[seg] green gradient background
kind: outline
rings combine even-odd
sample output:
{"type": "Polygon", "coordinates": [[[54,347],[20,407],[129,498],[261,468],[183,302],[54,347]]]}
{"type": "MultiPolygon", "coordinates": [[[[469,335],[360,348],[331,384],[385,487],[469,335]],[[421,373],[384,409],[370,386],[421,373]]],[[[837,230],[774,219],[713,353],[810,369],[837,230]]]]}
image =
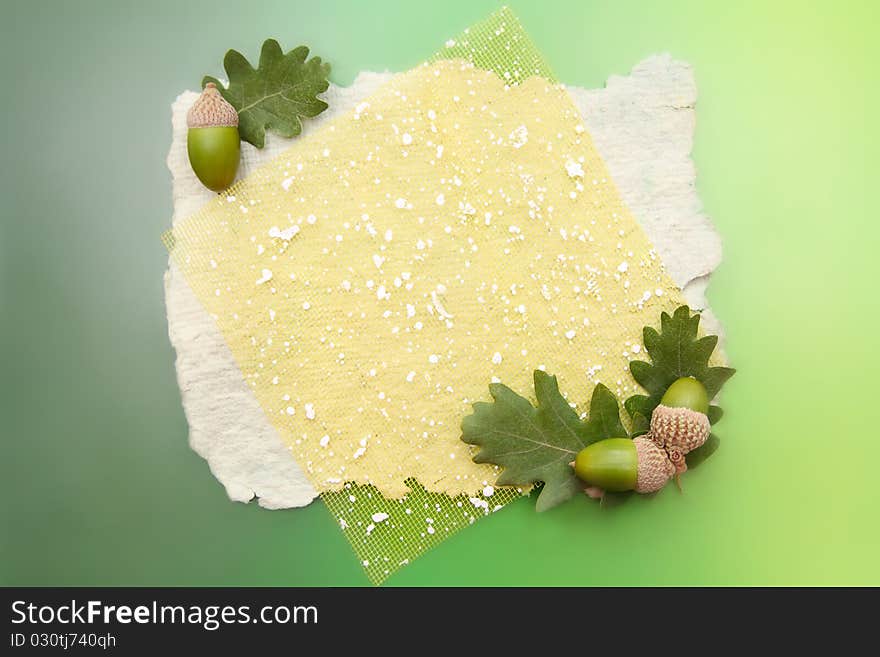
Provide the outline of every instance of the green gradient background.
{"type": "MultiPolygon", "coordinates": [[[[2,217],[0,228],[0,375],[0,584],[279,585],[362,585],[368,582],[323,504],[278,513],[229,502],[202,459],[190,451],[165,327],[162,282],[167,256],[157,237],[169,224],[172,194],[164,161],[170,138],[170,103],[181,89],[196,88],[203,73],[219,73],[223,52],[233,46],[254,58],[263,39],[274,35],[287,48],[305,41],[334,64],[333,81],[349,84],[358,70],[405,70],[497,4],[473,0],[434,2],[189,2],[153,0],[146,2],[4,2],[1,48],[4,59],[2,217]]],[[[527,499],[457,535],[391,578],[388,584],[880,584],[877,405],[878,227],[867,198],[877,190],[879,13],[872,2],[511,2],[563,82],[596,87],[653,52],[667,51],[694,64],[700,92],[695,152],[700,195],[725,241],[725,259],[710,288],[711,304],[728,328],[730,357],[740,371],[726,391],[721,450],[686,478],[684,495],[669,487],[653,500],[638,499],[610,512],[583,498],[539,517],[527,499]]]]}

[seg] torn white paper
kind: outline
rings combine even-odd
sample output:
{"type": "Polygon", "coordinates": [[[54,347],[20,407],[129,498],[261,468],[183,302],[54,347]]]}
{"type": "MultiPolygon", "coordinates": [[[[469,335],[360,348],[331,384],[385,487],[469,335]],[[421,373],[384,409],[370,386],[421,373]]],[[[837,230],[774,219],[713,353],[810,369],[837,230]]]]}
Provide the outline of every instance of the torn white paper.
{"type": "MultiPolygon", "coordinates": [[[[629,76],[610,78],[605,90],[568,89],[583,114],[588,129],[622,195],[656,247],[673,280],[681,286],[691,307],[706,311],[705,288],[721,257],[721,241],[702,209],[695,187],[695,169],[690,157],[695,119],[696,86],[690,66],[666,55],[650,57],[636,66],[629,76]]],[[[170,339],[177,353],[176,367],[184,408],[190,427],[190,444],[205,460],[232,500],[246,502],[258,497],[260,506],[271,509],[305,506],[318,495],[270,424],[241,375],[217,327],[173,266],[164,275],[170,339]]],[[[167,161],[173,177],[174,223],[186,219],[214,196],[198,182],[189,165],[186,152],[186,113],[198,94],[186,91],[172,104],[173,140],[167,161]]],[[[331,108],[305,124],[305,135],[340,113],[348,112],[393,75],[362,72],[351,87],[331,86],[324,96],[331,108]]],[[[290,141],[271,136],[262,151],[242,142],[241,178],[288,147],[290,141]]],[[[705,313],[705,327],[712,332],[721,332],[711,313],[705,313]]]]}

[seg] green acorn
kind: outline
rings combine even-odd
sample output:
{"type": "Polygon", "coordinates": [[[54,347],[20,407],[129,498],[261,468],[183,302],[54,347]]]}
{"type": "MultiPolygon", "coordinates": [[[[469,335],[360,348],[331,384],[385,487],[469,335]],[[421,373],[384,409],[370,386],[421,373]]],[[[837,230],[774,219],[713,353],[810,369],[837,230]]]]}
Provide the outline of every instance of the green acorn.
{"type": "Polygon", "coordinates": [[[645,436],[633,439],[625,438],[610,438],[593,443],[580,451],[572,464],[576,475],[589,486],[603,491],[618,492],[633,490],[639,493],[651,493],[661,489],[675,473],[676,469],[666,452],[645,436]]]}
{"type": "Polygon", "coordinates": [[[235,179],[240,159],[240,139],[238,129],[239,118],[236,110],[221,96],[214,83],[208,82],[202,93],[190,109],[187,116],[188,133],[187,138],[187,147],[190,163],[195,174],[204,185],[213,191],[219,192],[230,186],[235,179]]]}
{"type": "MultiPolygon", "coordinates": [[[[661,403],[652,413],[649,435],[655,443],[671,452],[676,449],[683,456],[705,443],[709,435],[710,425],[707,415],[709,404],[707,392],[703,384],[694,378],[682,377],[671,384],[661,399],[661,403]]],[[[686,468],[682,462],[681,473],[686,468]]]]}
{"type": "Polygon", "coordinates": [[[709,402],[706,389],[701,382],[691,377],[682,377],[672,383],[661,398],[661,404],[667,407],[676,408],[687,408],[704,414],[708,413],[709,402]]]}

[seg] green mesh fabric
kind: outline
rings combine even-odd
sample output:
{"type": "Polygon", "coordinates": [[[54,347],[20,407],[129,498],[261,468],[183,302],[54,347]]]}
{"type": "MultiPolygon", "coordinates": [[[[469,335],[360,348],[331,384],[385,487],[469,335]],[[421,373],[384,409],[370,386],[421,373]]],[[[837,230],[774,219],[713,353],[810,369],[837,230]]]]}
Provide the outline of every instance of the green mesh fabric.
{"type": "Polygon", "coordinates": [[[428,492],[415,479],[409,479],[410,493],[398,500],[384,498],[374,486],[349,484],[344,492],[323,492],[321,498],[338,521],[371,582],[378,585],[393,573],[459,530],[496,511],[522,494],[521,490],[508,488],[487,488],[488,496],[484,494],[452,496],[428,492]]]}
{"type": "Polygon", "coordinates": [[[482,69],[493,72],[510,85],[515,85],[532,76],[540,76],[552,81],[556,81],[552,72],[544,59],[516,17],[508,8],[504,7],[482,21],[467,29],[459,37],[448,40],[443,49],[433,55],[427,62],[454,59],[463,59],[482,69]]]}

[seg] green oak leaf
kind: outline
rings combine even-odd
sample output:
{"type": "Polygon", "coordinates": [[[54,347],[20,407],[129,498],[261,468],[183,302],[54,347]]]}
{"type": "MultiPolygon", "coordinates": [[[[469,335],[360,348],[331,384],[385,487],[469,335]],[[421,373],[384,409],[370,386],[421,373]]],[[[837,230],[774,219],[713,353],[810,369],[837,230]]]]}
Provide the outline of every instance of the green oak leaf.
{"type": "Polygon", "coordinates": [[[710,434],[706,442],[702,445],[687,454],[685,458],[689,471],[695,468],[711,456],[720,446],[720,439],[714,434],[710,434]]]}
{"type": "MultiPolygon", "coordinates": [[[[652,362],[632,361],[629,366],[633,377],[647,391],[647,395],[633,395],[626,400],[624,405],[633,420],[634,435],[639,435],[647,432],[650,417],[667,389],[676,379],[683,377],[693,377],[704,385],[710,400],[715,397],[723,385],[735,372],[733,368],[709,366],[709,360],[717,344],[718,337],[713,335],[698,337],[700,314],[692,314],[688,306],[680,306],[671,316],[664,312],[661,316],[661,328],[659,332],[652,327],[645,327],[643,334],[644,346],[652,362]]],[[[714,405],[709,408],[708,417],[713,424],[720,420],[722,412],[720,407],[714,405]]]]}
{"type": "Polygon", "coordinates": [[[493,463],[504,468],[496,483],[500,485],[526,485],[544,482],[535,507],[539,511],[543,511],[562,503],[583,489],[584,484],[577,477],[569,464],[580,450],[590,444],[607,438],[628,436],[620,420],[619,404],[613,393],[600,383],[594,390],[588,420],[583,421],[560,393],[556,377],[536,369],[534,379],[537,407],[503,384],[491,384],[489,388],[494,402],[477,402],[473,404],[474,412],[462,420],[462,441],[482,448],[473,459],[478,463],[493,463]]]}
{"type": "Polygon", "coordinates": [[[205,76],[201,85],[213,82],[223,96],[239,113],[239,131],[241,138],[259,148],[264,146],[266,129],[288,138],[300,135],[302,128],[301,118],[317,116],[329,106],[316,95],[327,90],[330,65],[317,57],[308,58],[309,50],[307,46],[300,46],[284,54],[277,40],[269,39],[263,43],[258,69],[254,69],[242,54],[230,49],[224,57],[224,65],[230,84],[226,88],[216,78],[205,76]]]}

